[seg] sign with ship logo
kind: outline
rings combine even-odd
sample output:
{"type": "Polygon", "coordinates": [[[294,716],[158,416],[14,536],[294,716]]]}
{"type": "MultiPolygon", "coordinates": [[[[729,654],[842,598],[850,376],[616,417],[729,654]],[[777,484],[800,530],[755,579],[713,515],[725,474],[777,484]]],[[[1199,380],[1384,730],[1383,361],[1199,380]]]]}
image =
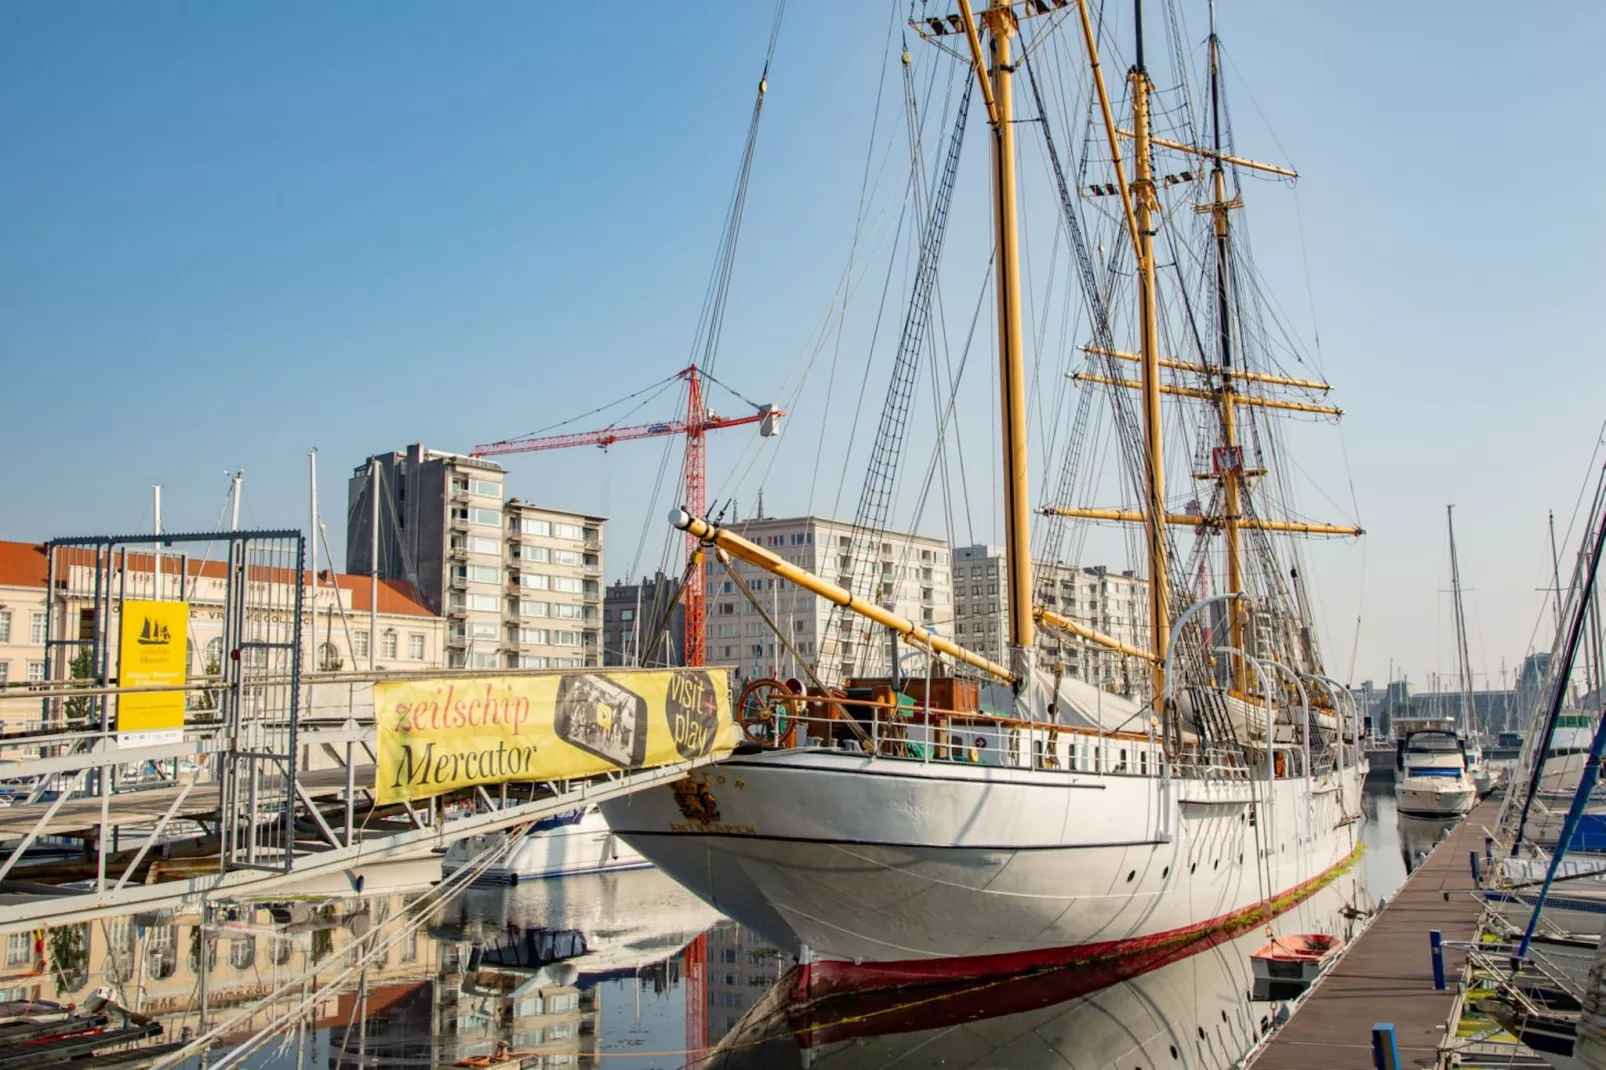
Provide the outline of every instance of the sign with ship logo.
{"type": "Polygon", "coordinates": [[[531,675],[470,676],[375,683],[374,702],[378,739],[375,792],[381,805],[429,797],[462,788],[520,780],[576,779],[613,771],[654,768],[701,756],[730,754],[740,736],[730,712],[727,673],[720,669],[618,670],[531,675]]]}
{"type": "MultiPolygon", "coordinates": [[[[180,689],[187,681],[189,603],[180,601],[125,600],[121,607],[118,683],[123,688],[164,686],[180,689]]],[[[182,741],[186,693],[181,690],[121,693],[117,701],[117,726],[119,746],[141,746],[182,741]]]]}

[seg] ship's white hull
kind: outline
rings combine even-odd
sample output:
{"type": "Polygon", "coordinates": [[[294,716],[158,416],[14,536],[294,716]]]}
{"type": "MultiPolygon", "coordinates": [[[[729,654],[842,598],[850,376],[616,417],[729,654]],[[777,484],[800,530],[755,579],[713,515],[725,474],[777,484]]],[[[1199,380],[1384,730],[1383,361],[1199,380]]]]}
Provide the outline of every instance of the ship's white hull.
{"type": "Polygon", "coordinates": [[[1477,799],[1477,793],[1471,781],[1464,778],[1431,777],[1405,777],[1396,781],[1395,790],[1397,809],[1402,813],[1419,817],[1446,817],[1463,815],[1470,811],[1477,799]]]}
{"type": "MultiPolygon", "coordinates": [[[[643,868],[652,864],[615,833],[599,810],[593,806],[576,823],[545,830],[526,833],[513,846],[485,868],[475,879],[516,883],[520,881],[643,868]]],[[[512,833],[499,832],[456,841],[448,848],[442,863],[442,874],[448,875],[469,864],[488,850],[501,846],[512,833]]]]}
{"type": "Polygon", "coordinates": [[[1266,783],[1186,780],[876,758],[841,751],[776,751],[733,761],[697,776],[708,796],[687,806],[688,793],[656,788],[603,805],[610,824],[651,860],[720,910],[812,966],[816,992],[840,984],[892,984],[1013,970],[1139,949],[1169,937],[1207,930],[1272,898],[1314,883],[1352,856],[1360,779],[1354,767],[1312,785],[1302,778],[1277,781],[1269,809],[1263,803],[1266,783]]]}

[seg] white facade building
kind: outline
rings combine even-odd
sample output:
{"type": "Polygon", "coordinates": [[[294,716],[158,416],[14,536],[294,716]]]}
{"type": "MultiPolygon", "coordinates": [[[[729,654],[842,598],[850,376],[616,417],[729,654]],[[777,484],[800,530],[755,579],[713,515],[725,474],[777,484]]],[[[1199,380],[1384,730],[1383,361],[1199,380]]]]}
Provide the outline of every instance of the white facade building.
{"type": "MultiPolygon", "coordinates": [[[[1039,562],[1034,565],[1033,585],[1046,607],[1124,643],[1140,647],[1148,645],[1147,583],[1130,571],[1112,572],[1105,568],[1039,562]]],[[[1002,548],[980,544],[955,549],[953,566],[955,638],[962,645],[1000,664],[1008,664],[1008,587],[1002,548]]],[[[1036,630],[1040,666],[1051,669],[1056,663],[1063,665],[1065,674],[1112,691],[1125,691],[1138,682],[1138,667],[1115,651],[1041,627],[1036,630]]]]}
{"type": "MultiPolygon", "coordinates": [[[[733,558],[736,580],[710,555],[707,574],[706,660],[709,665],[729,667],[742,679],[769,677],[805,679],[796,658],[807,659],[827,681],[886,674],[890,652],[888,633],[812,594],[733,558]],[[762,609],[788,637],[797,657],[785,650],[750,599],[736,586],[742,582],[762,609]]],[[[889,530],[873,541],[848,523],[810,516],[751,520],[728,525],[729,529],[800,567],[862,595],[865,587],[853,584],[851,572],[856,560],[869,560],[875,576],[875,601],[943,636],[953,635],[953,602],[950,584],[950,550],[943,540],[889,530]]]]}

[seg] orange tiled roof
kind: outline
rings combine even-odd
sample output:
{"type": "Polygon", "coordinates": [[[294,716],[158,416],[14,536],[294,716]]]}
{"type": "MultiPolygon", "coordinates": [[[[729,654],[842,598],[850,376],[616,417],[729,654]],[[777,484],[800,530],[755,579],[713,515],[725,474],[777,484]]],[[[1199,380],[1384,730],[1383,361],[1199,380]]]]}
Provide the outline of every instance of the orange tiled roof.
{"type": "MultiPolygon", "coordinates": [[[[0,540],[0,586],[45,588],[48,577],[47,562],[42,545],[0,540]]],[[[380,579],[378,591],[378,611],[385,614],[430,617],[434,616],[415,587],[407,581],[380,579]]],[[[365,612],[369,610],[371,585],[368,577],[334,572],[332,581],[341,589],[351,592],[351,610],[365,612]]],[[[225,562],[193,559],[188,562],[188,575],[222,579],[226,574],[225,562]]],[[[150,570],[152,554],[135,552],[129,555],[130,566],[135,570],[150,570]]],[[[87,565],[93,562],[92,551],[74,548],[63,551],[72,559],[87,565]]],[[[164,573],[177,570],[180,557],[164,558],[164,573]]],[[[331,573],[325,570],[319,573],[320,584],[327,585],[331,582],[331,573]]],[[[303,573],[303,583],[310,583],[310,573],[303,573]]]]}

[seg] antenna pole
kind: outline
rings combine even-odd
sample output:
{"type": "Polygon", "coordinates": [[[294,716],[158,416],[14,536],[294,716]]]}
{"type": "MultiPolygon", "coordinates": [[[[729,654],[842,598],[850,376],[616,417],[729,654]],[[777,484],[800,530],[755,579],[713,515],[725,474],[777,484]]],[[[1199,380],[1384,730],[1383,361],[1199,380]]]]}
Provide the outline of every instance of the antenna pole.
{"type": "MultiPolygon", "coordinates": [[[[1142,25],[1142,0],[1135,0],[1136,62],[1129,74],[1133,103],[1135,176],[1131,186],[1139,240],[1137,263],[1140,304],[1142,393],[1147,471],[1147,520],[1151,646],[1156,658],[1153,667],[1153,710],[1163,719],[1166,713],[1164,668],[1170,636],[1167,516],[1164,481],[1164,462],[1157,310],[1156,275],[1153,250],[1154,214],[1158,207],[1153,184],[1149,106],[1150,83],[1143,62],[1142,25]]],[[[1174,747],[1179,741],[1168,733],[1168,743],[1174,747]]]]}
{"type": "MultiPolygon", "coordinates": [[[[153,576],[152,599],[158,601],[161,597],[161,589],[162,556],[160,549],[159,537],[154,544],[155,548],[153,559],[153,576]]],[[[158,536],[162,533],[161,514],[161,486],[153,483],[153,531],[158,536]]]]}
{"type": "MultiPolygon", "coordinates": [[[[316,672],[318,667],[317,614],[316,602],[318,591],[318,552],[317,547],[318,515],[317,502],[316,447],[308,451],[309,465],[309,516],[308,543],[311,583],[311,603],[308,615],[310,628],[311,671],[316,672]]],[[[309,684],[309,707],[310,703],[310,688],[309,684]]]]}
{"type": "Polygon", "coordinates": [[[371,461],[370,485],[371,508],[370,621],[368,651],[369,671],[376,669],[377,622],[377,604],[379,596],[379,529],[380,513],[379,504],[381,469],[376,456],[371,461]]]}
{"type": "Polygon", "coordinates": [[[240,499],[243,482],[243,469],[238,469],[232,480],[231,503],[231,530],[238,530],[239,522],[240,499]]]}

